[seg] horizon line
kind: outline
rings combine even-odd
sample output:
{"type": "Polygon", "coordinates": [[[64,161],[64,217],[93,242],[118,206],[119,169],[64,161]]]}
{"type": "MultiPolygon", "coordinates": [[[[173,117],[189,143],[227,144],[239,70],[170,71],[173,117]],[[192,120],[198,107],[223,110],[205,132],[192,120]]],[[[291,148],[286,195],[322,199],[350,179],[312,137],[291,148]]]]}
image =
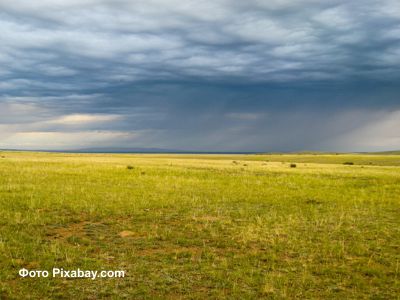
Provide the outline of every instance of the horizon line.
{"type": "Polygon", "coordinates": [[[147,151],[145,147],[143,150],[134,150],[124,149],[112,151],[113,150],[80,149],[68,150],[32,149],[14,149],[0,148],[0,152],[35,152],[48,153],[91,154],[245,154],[265,155],[284,154],[288,155],[293,154],[304,154],[302,155],[323,154],[339,155],[348,154],[391,154],[391,153],[400,155],[400,150],[369,151],[314,151],[310,150],[290,151],[210,151],[188,150],[175,150],[163,149],[149,148],[147,151]]]}

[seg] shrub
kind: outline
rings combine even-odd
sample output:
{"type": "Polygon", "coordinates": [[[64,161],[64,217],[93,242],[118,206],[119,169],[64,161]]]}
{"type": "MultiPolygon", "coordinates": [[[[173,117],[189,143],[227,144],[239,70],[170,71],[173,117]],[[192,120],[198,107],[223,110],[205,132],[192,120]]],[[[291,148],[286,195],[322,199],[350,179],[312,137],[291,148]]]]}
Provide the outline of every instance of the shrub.
{"type": "Polygon", "coordinates": [[[130,170],[134,169],[134,167],[130,165],[129,166],[128,164],[127,169],[130,170]]]}
{"type": "Polygon", "coordinates": [[[342,164],[347,165],[354,165],[354,163],[352,162],[345,162],[342,164]]]}
{"type": "Polygon", "coordinates": [[[314,199],[309,199],[305,202],[308,204],[322,204],[322,202],[314,199]]]}

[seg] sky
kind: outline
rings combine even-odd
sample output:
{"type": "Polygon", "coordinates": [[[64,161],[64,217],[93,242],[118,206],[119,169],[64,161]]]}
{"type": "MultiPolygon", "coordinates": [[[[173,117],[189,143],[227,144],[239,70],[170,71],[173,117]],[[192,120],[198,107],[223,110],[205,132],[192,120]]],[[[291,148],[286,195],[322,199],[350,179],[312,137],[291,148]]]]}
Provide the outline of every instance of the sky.
{"type": "Polygon", "coordinates": [[[379,151],[400,149],[400,0],[319,1],[315,0],[186,0],[43,0],[39,1],[17,0],[0,0],[0,149],[71,150],[93,148],[155,148],[196,151],[270,152],[281,151],[379,151]]]}

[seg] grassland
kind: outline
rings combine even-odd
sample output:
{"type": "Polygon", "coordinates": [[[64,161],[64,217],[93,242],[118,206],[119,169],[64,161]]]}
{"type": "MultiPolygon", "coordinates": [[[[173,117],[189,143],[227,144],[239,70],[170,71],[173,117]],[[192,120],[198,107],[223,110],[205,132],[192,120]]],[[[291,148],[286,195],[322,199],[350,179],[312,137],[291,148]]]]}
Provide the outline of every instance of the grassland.
{"type": "Polygon", "coordinates": [[[145,155],[77,154],[1,152],[0,164],[0,299],[281,299],[400,299],[400,155],[145,155]],[[103,279],[19,278],[19,268],[49,270],[54,267],[67,269],[110,270],[126,270],[128,276],[118,279],[103,279]],[[350,161],[355,165],[343,165],[350,161]]]}

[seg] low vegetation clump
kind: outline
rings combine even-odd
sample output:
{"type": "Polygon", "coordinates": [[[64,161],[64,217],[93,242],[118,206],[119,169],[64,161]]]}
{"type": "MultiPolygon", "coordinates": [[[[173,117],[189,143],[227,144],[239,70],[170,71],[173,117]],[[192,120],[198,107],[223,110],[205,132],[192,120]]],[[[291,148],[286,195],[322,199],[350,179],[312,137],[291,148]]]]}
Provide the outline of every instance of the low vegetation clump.
{"type": "Polygon", "coordinates": [[[400,156],[390,155],[214,155],[173,155],[79,154],[6,152],[7,159],[0,159],[0,299],[293,299],[398,299],[400,292],[399,270],[400,254],[400,156]],[[101,270],[125,270],[125,278],[82,279],[74,280],[59,278],[20,278],[17,271],[23,268],[30,270],[50,270],[54,267],[66,269],[101,270]],[[302,165],[295,172],[288,167],[287,161],[302,165]],[[349,168],[342,163],[351,161],[360,166],[349,168]],[[133,172],[125,171],[133,162],[135,167],[133,172]]]}

